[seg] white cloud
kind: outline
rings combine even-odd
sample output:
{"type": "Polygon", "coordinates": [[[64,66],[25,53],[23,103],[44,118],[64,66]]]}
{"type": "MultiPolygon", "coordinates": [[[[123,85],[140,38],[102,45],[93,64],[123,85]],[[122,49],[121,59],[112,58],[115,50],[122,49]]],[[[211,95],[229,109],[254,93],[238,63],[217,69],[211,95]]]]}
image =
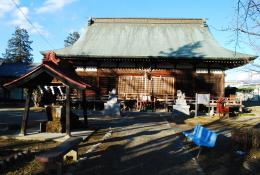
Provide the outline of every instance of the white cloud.
{"type": "Polygon", "coordinates": [[[48,32],[44,31],[44,28],[37,22],[32,22],[33,26],[26,20],[29,18],[29,11],[28,7],[23,6],[23,7],[20,6],[18,10],[15,4],[17,4],[19,7],[20,1],[21,0],[0,0],[0,18],[4,16],[6,14],[12,14],[12,19],[11,19],[9,24],[13,25],[14,26],[18,26],[27,30],[32,33],[37,33],[39,32],[44,35],[48,35],[48,32]]]}
{"type": "Polygon", "coordinates": [[[37,33],[39,32],[44,35],[48,35],[48,32],[44,31],[43,26],[36,22],[31,22],[31,23],[27,20],[28,18],[29,13],[29,9],[26,7],[20,7],[20,11],[19,9],[15,10],[15,12],[13,14],[14,19],[11,22],[12,25],[17,26],[18,26],[27,30],[32,33],[37,33]]]}
{"type": "Polygon", "coordinates": [[[64,6],[69,4],[75,1],[76,0],[47,0],[43,5],[43,6],[37,9],[36,8],[36,13],[43,13],[50,12],[54,12],[63,8],[64,6]]]}
{"type": "Polygon", "coordinates": [[[0,17],[4,16],[5,14],[6,13],[11,11],[15,8],[15,4],[13,3],[19,4],[19,0],[0,0],[0,17]]]}

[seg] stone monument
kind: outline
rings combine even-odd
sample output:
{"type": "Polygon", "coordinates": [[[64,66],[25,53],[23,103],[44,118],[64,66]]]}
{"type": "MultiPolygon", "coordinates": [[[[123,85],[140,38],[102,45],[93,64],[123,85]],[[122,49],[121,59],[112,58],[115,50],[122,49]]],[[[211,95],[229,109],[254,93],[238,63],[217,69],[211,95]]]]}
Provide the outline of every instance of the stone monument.
{"type": "Polygon", "coordinates": [[[116,90],[114,89],[112,89],[109,93],[108,101],[104,104],[104,115],[115,115],[119,116],[120,114],[120,103],[118,103],[116,95],[116,90]]]}
{"type": "MultiPolygon", "coordinates": [[[[41,126],[40,131],[41,129],[41,132],[60,133],[64,133],[66,130],[66,123],[65,108],[64,106],[54,105],[49,105],[51,106],[46,106],[46,110],[47,116],[48,121],[46,123],[44,122],[39,126],[41,126]]],[[[70,115],[70,119],[71,129],[78,128],[80,125],[79,116],[78,116],[71,111],[70,115]]]]}
{"type": "Polygon", "coordinates": [[[184,115],[182,114],[186,115],[190,115],[190,110],[189,112],[190,106],[191,105],[187,105],[185,98],[185,93],[182,93],[181,90],[177,90],[177,96],[176,103],[177,104],[173,105],[173,114],[176,115],[180,114],[184,115]]]}

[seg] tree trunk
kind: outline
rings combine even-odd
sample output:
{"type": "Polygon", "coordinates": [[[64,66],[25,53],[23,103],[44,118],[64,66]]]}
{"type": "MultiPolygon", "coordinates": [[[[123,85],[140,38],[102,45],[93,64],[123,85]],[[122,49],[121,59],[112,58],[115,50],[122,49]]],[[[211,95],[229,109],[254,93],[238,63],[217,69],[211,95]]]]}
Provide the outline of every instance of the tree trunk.
{"type": "Polygon", "coordinates": [[[26,135],[27,126],[29,115],[30,105],[32,93],[32,88],[30,88],[29,87],[28,92],[26,99],[25,110],[23,116],[21,128],[21,130],[20,134],[22,135],[26,135]]]}

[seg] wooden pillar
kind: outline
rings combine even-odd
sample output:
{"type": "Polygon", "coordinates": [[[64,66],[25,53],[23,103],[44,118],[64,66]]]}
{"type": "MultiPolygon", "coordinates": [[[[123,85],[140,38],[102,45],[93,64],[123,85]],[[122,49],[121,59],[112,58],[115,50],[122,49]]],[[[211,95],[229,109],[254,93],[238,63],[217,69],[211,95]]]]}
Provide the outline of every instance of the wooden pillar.
{"type": "Polygon", "coordinates": [[[26,135],[27,126],[29,115],[30,106],[32,94],[32,90],[33,90],[32,88],[28,88],[28,93],[26,98],[25,109],[22,120],[21,129],[20,134],[22,135],[26,135]]]}
{"type": "Polygon", "coordinates": [[[86,97],[86,91],[84,90],[82,90],[82,106],[83,110],[84,124],[85,127],[88,127],[88,119],[87,112],[86,97]]]}
{"type": "Polygon", "coordinates": [[[225,95],[225,73],[223,70],[222,75],[221,87],[221,91],[220,96],[224,97],[225,95]]]}
{"type": "Polygon", "coordinates": [[[101,95],[100,90],[100,75],[99,68],[97,68],[96,81],[97,90],[96,90],[95,94],[94,105],[94,109],[93,109],[95,112],[96,104],[96,100],[99,100],[100,98],[100,93],[101,95]]]}
{"type": "Polygon", "coordinates": [[[70,102],[70,87],[68,86],[66,86],[66,134],[69,136],[71,136],[70,123],[70,113],[71,109],[70,102]]]}
{"type": "Polygon", "coordinates": [[[195,117],[197,117],[198,113],[198,94],[196,92],[195,97],[195,117]]]}
{"type": "Polygon", "coordinates": [[[98,89],[100,85],[100,76],[99,78],[100,75],[99,68],[97,68],[96,77],[96,85],[98,89]]]}

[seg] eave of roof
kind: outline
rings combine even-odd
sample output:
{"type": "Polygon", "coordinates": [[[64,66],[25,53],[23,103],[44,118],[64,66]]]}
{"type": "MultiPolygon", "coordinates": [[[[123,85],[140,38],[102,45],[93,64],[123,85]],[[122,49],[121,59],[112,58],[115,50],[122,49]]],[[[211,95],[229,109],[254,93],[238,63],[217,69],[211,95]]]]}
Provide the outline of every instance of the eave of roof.
{"type": "MultiPolygon", "coordinates": [[[[119,60],[130,59],[151,59],[149,60],[156,59],[165,59],[169,61],[173,61],[176,60],[176,61],[180,60],[184,61],[183,60],[211,60],[230,61],[235,61],[239,60],[243,61],[252,61],[258,57],[259,56],[254,55],[250,55],[243,57],[226,57],[176,57],[170,56],[172,57],[160,56],[113,56],[95,55],[68,55],[56,54],[59,58],[72,59],[72,60],[75,59],[79,58],[80,59],[85,58],[106,59],[115,59],[119,60]]],[[[43,52],[42,52],[43,54],[45,53],[43,52]]]]}
{"type": "Polygon", "coordinates": [[[35,68],[26,74],[10,82],[3,85],[5,88],[9,89],[15,87],[26,87],[31,85],[28,83],[44,72],[48,74],[53,77],[57,78],[59,80],[64,84],[79,90],[89,89],[93,89],[93,87],[91,85],[84,83],[78,75],[74,72],[69,71],[59,66],[58,66],[51,62],[46,62],[48,63],[43,63],[35,68]]]}

